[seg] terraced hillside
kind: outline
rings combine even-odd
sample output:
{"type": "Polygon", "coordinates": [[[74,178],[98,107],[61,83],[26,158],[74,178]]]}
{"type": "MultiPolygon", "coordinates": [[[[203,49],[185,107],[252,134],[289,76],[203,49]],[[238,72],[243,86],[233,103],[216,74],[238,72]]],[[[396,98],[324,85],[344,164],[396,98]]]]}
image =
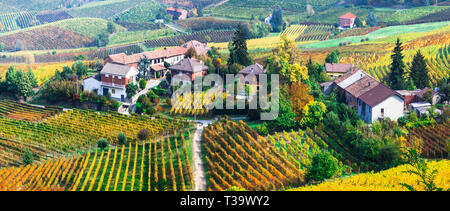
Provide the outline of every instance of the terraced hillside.
{"type": "Polygon", "coordinates": [[[188,190],[193,186],[190,160],[190,156],[186,148],[191,144],[183,138],[189,134],[185,132],[181,137],[166,139],[152,140],[150,143],[140,142],[131,143],[102,151],[89,152],[81,155],[76,155],[51,159],[30,165],[0,169],[0,190],[6,190],[10,191],[14,190],[41,191],[45,190],[76,191],[163,191],[167,190],[176,191],[183,191],[188,190]]]}
{"type": "Polygon", "coordinates": [[[2,36],[0,36],[0,42],[5,43],[5,50],[13,51],[17,49],[26,50],[34,50],[57,49],[66,49],[87,47],[93,45],[93,39],[81,34],[77,33],[64,29],[52,26],[46,26],[13,34],[2,36]],[[23,43],[23,47],[19,43],[23,43]]]}
{"type": "MultiPolygon", "coordinates": [[[[10,115],[17,115],[15,111],[21,108],[18,107],[2,111],[3,115],[0,118],[0,137],[5,143],[1,145],[7,149],[15,149],[15,156],[11,156],[11,150],[6,150],[0,151],[1,166],[22,163],[21,154],[26,150],[39,149],[32,152],[38,159],[49,155],[47,154],[58,155],[69,153],[74,153],[80,150],[92,148],[99,138],[106,138],[112,145],[117,144],[117,135],[123,131],[127,136],[130,141],[137,140],[137,133],[143,129],[148,129],[151,139],[161,136],[169,134],[169,131],[173,131],[188,125],[184,120],[177,119],[139,117],[131,117],[114,113],[100,113],[92,111],[78,110],[68,111],[57,114],[37,123],[28,121],[22,118],[9,118],[10,115]]],[[[43,111],[36,108],[28,109],[30,117],[32,112],[39,116],[43,111]]]]}

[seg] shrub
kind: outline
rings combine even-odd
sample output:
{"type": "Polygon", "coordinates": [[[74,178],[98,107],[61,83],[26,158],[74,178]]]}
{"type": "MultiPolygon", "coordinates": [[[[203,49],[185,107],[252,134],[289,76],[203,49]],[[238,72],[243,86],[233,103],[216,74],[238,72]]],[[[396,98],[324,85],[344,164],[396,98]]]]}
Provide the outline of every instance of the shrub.
{"type": "Polygon", "coordinates": [[[321,182],[325,180],[333,177],[337,173],[338,169],[338,163],[337,159],[333,157],[330,153],[326,151],[323,151],[318,153],[313,157],[311,165],[309,166],[308,171],[306,175],[306,179],[309,181],[321,182]]]}
{"type": "Polygon", "coordinates": [[[102,150],[103,150],[108,147],[108,143],[106,139],[102,138],[100,138],[97,142],[98,147],[102,150]]]}
{"type": "Polygon", "coordinates": [[[268,135],[268,131],[267,124],[265,123],[262,125],[260,125],[256,127],[256,131],[261,135],[263,136],[267,136],[268,135]]]}
{"type": "Polygon", "coordinates": [[[118,143],[121,145],[125,145],[127,142],[127,138],[125,133],[122,132],[118,134],[118,143]]]}
{"type": "Polygon", "coordinates": [[[148,140],[148,139],[150,135],[150,133],[149,129],[143,129],[139,131],[137,135],[138,139],[143,140],[148,140]]]}
{"type": "Polygon", "coordinates": [[[141,89],[145,89],[147,84],[147,81],[144,79],[140,79],[139,82],[139,88],[141,89]]]}
{"type": "Polygon", "coordinates": [[[127,85],[126,88],[126,93],[128,98],[132,98],[135,94],[136,95],[138,87],[137,85],[131,83],[127,85]]]}
{"type": "Polygon", "coordinates": [[[31,151],[28,149],[26,150],[25,151],[22,157],[23,161],[26,165],[31,164],[32,164],[34,159],[33,160],[33,155],[31,151]]]}

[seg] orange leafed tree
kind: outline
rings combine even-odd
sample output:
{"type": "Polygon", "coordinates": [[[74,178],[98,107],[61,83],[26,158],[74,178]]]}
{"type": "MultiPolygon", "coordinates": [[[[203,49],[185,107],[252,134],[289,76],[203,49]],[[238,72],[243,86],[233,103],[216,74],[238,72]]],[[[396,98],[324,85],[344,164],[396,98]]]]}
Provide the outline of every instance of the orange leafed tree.
{"type": "Polygon", "coordinates": [[[301,119],[302,111],[303,108],[310,102],[314,100],[313,95],[312,97],[309,93],[310,91],[310,87],[300,81],[294,83],[293,82],[289,88],[289,94],[291,98],[292,111],[296,113],[297,115],[297,121],[301,119]]]}

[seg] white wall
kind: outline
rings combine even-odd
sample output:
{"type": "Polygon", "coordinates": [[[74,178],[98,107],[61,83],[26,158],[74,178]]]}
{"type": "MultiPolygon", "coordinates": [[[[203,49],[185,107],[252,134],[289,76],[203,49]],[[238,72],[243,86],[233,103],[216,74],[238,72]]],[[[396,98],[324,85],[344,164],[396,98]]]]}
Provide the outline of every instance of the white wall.
{"type": "Polygon", "coordinates": [[[183,59],[184,59],[184,55],[178,55],[180,56],[171,57],[166,59],[165,61],[171,65],[173,65],[177,63],[183,59]]]}
{"type": "MultiPolygon", "coordinates": [[[[127,97],[126,92],[126,90],[124,89],[116,88],[106,87],[104,88],[108,88],[109,93],[110,93],[112,98],[116,98],[115,99],[120,101],[121,99],[121,95],[124,95],[125,99],[127,97]],[[114,94],[113,92],[114,89],[114,94]]],[[[101,88],[102,92],[103,90],[103,85],[101,88]]]]}
{"type": "Polygon", "coordinates": [[[101,82],[91,77],[92,78],[90,78],[83,80],[83,91],[87,91],[92,92],[96,89],[98,90],[98,94],[102,94],[101,86],[101,82]]]}
{"type": "Polygon", "coordinates": [[[388,117],[392,120],[396,120],[401,117],[404,116],[404,100],[403,100],[399,97],[395,95],[392,95],[392,96],[388,98],[379,104],[373,107],[371,112],[372,114],[372,121],[374,121],[381,117],[381,109],[384,108],[384,117],[388,117]]]}

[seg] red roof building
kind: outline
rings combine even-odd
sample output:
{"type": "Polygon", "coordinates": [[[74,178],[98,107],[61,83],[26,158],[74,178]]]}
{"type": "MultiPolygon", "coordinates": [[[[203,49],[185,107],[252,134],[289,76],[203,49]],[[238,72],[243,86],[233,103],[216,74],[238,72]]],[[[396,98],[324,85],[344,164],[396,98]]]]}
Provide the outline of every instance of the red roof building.
{"type": "Polygon", "coordinates": [[[351,13],[347,13],[339,18],[340,22],[340,27],[345,29],[346,28],[354,28],[355,26],[355,19],[358,17],[351,13]]]}
{"type": "Polygon", "coordinates": [[[173,17],[173,20],[180,20],[187,19],[188,12],[186,10],[177,8],[170,7],[166,9],[167,13],[173,17]]]}

